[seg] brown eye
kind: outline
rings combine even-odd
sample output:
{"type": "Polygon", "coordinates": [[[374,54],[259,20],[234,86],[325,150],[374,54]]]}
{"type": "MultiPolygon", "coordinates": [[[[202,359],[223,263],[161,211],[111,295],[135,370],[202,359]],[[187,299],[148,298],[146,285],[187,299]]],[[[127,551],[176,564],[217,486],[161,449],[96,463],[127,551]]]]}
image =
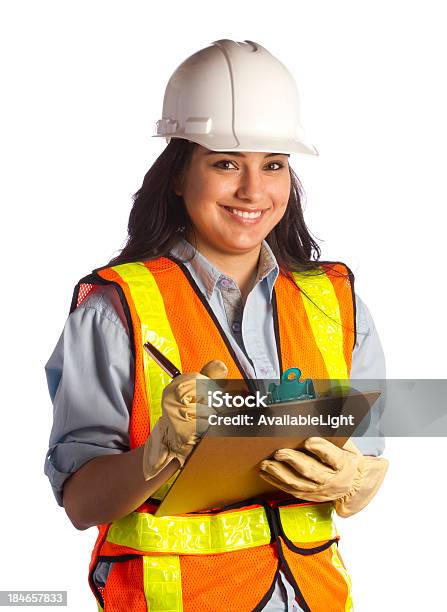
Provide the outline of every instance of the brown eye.
{"type": "Polygon", "coordinates": [[[224,165],[233,164],[234,167],[234,163],[230,160],[222,160],[214,164],[214,167],[217,167],[224,170],[229,170],[232,168],[222,166],[224,165]]]}
{"type": "Polygon", "coordinates": [[[275,168],[270,168],[270,170],[277,171],[283,168],[284,168],[284,164],[283,164],[280,162],[271,162],[266,166],[278,166],[275,168]]]}

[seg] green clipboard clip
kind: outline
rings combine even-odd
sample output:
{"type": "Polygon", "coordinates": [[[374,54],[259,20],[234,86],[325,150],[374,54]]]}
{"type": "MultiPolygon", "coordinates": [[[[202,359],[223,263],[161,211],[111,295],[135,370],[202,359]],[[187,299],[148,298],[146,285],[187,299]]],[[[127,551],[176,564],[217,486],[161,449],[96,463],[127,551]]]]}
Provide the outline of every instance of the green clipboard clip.
{"type": "Polygon", "coordinates": [[[282,375],[280,384],[270,383],[268,390],[269,394],[268,403],[273,404],[283,402],[302,400],[316,399],[316,394],[313,382],[311,379],[306,379],[300,382],[301,372],[299,368],[293,367],[286,370],[282,375]]]}

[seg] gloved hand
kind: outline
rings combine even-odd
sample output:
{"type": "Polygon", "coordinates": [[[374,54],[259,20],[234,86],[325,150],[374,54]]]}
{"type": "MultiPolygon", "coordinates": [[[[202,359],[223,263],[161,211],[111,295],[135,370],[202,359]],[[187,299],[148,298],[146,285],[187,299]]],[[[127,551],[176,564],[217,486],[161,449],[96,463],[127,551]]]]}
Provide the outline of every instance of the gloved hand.
{"type": "Polygon", "coordinates": [[[162,414],[152,430],[145,443],[143,457],[143,473],[146,481],[156,476],[172,459],[176,458],[182,466],[194,447],[198,439],[208,426],[208,416],[217,413],[213,408],[207,406],[205,397],[197,397],[196,386],[196,380],[222,379],[227,377],[228,370],[225,364],[218,360],[212,360],[203,367],[200,373],[195,372],[179,375],[163,390],[162,399],[162,414]]]}
{"type": "Polygon", "coordinates": [[[304,452],[290,449],[282,449],[275,452],[273,460],[266,460],[260,463],[260,476],[269,483],[298,498],[316,502],[335,501],[335,508],[338,515],[344,517],[350,516],[358,512],[368,504],[377,492],[385,476],[389,463],[385,458],[365,456],[359,451],[352,441],[348,440],[342,449],[322,437],[310,437],[304,443],[304,448],[316,457],[310,456],[304,452]]]}

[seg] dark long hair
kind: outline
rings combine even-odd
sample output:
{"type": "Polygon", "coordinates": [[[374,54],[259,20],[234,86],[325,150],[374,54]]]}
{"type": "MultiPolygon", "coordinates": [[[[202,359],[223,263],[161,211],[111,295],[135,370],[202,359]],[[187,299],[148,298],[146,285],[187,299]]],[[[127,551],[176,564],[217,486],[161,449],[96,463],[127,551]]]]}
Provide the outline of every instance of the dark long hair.
{"type": "MultiPolygon", "coordinates": [[[[196,143],[183,139],[172,139],[145,175],[142,186],[133,196],[133,205],[129,217],[127,241],[120,254],[110,261],[108,265],[113,265],[157,258],[166,255],[190,223],[182,197],[175,194],[174,181],[186,170],[196,143]]],[[[281,269],[286,273],[294,271],[314,270],[319,266],[320,248],[306,227],[301,204],[304,194],[301,184],[293,169],[289,168],[291,180],[291,189],[287,209],[282,219],[267,236],[266,240],[273,252],[281,269]]]]}

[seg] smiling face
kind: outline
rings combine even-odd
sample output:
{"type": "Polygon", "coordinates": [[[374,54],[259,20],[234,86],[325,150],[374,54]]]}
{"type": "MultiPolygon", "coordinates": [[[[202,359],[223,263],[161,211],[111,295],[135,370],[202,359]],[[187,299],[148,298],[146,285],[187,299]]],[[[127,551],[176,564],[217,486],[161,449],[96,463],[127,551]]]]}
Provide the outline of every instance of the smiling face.
{"type": "MultiPolygon", "coordinates": [[[[187,212],[194,229],[194,234],[198,249],[205,255],[210,252],[226,255],[246,254],[255,251],[259,252],[262,241],[279,222],[285,213],[290,194],[291,184],[287,155],[258,152],[213,152],[197,144],[194,150],[188,167],[175,189],[177,195],[183,196],[187,212]]],[[[188,239],[193,232],[187,230],[188,239]]]]}

